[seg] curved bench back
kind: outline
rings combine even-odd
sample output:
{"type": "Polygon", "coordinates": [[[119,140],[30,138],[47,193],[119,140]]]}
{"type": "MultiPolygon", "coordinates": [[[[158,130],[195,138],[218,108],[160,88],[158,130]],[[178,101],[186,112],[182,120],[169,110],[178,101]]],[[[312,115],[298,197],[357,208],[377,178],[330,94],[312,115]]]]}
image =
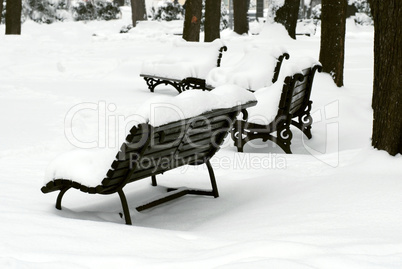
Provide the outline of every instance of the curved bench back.
{"type": "Polygon", "coordinates": [[[280,100],[278,116],[285,115],[289,115],[291,118],[298,115],[303,113],[308,105],[309,105],[312,86],[314,78],[315,72],[321,70],[321,66],[317,65],[305,69],[300,73],[294,74],[296,75],[286,77],[282,91],[281,100],[280,100]]]}
{"type": "Polygon", "coordinates": [[[246,104],[226,109],[217,109],[191,118],[170,123],[158,127],[154,127],[148,124],[142,124],[137,127],[132,128],[116,158],[107,174],[107,176],[102,182],[103,189],[100,193],[107,193],[123,186],[128,183],[165,172],[172,169],[185,165],[196,165],[203,164],[211,158],[221,146],[239,112],[247,107],[255,105],[256,102],[250,102],[246,104]]]}

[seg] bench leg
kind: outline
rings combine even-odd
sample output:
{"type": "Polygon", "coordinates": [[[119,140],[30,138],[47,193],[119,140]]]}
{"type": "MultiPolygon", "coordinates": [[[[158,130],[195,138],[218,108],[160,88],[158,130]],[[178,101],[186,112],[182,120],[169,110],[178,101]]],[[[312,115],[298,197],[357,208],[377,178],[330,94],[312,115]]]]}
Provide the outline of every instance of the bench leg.
{"type": "Polygon", "coordinates": [[[310,114],[310,113],[312,106],[312,101],[309,101],[308,105],[304,108],[304,112],[303,114],[298,116],[298,121],[292,120],[291,123],[293,125],[302,131],[307,138],[310,139],[312,138],[311,128],[312,128],[313,119],[310,114]]]}
{"type": "Polygon", "coordinates": [[[152,186],[157,186],[156,176],[154,175],[152,175],[151,178],[152,182],[152,186]]]}
{"type": "Polygon", "coordinates": [[[126,222],[127,225],[131,225],[132,224],[129,210],[126,198],[124,193],[123,190],[119,190],[118,192],[122,205],[124,215],[126,222]]]}
{"type": "Polygon", "coordinates": [[[182,91],[182,86],[180,82],[165,80],[149,77],[144,77],[144,81],[145,80],[150,91],[150,92],[154,92],[155,87],[156,87],[161,84],[169,85],[173,86],[180,94],[182,91]]]}
{"type": "MultiPolygon", "coordinates": [[[[212,166],[208,160],[206,163],[208,170],[212,187],[212,190],[203,190],[183,188],[168,188],[167,190],[169,194],[140,206],[135,209],[140,212],[141,211],[149,209],[162,204],[173,200],[181,197],[188,194],[195,195],[199,195],[214,196],[214,198],[220,197],[219,195],[215,177],[212,166]]],[[[123,198],[122,201],[123,204],[123,198]]]]}
{"type": "Polygon", "coordinates": [[[244,146],[247,142],[247,135],[245,131],[244,130],[244,126],[245,122],[243,121],[236,121],[233,126],[233,127],[231,131],[231,137],[234,142],[234,146],[236,147],[238,152],[243,152],[243,148],[244,146]]]}
{"type": "Polygon", "coordinates": [[[212,191],[214,198],[220,197],[219,196],[218,190],[214,173],[213,169],[209,161],[209,159],[206,163],[208,170],[211,182],[212,187],[212,191]]]}
{"type": "Polygon", "coordinates": [[[299,116],[299,126],[297,125],[294,126],[298,127],[304,134],[309,139],[313,138],[312,137],[311,131],[313,120],[310,114],[311,113],[307,113],[302,116],[299,116]]]}
{"type": "Polygon", "coordinates": [[[62,189],[61,189],[56,201],[56,208],[60,210],[61,210],[61,202],[64,195],[71,187],[66,187],[62,189]]]}
{"type": "Polygon", "coordinates": [[[275,142],[275,140],[271,140],[274,142],[279,146],[288,154],[292,154],[290,147],[292,138],[293,136],[292,132],[291,132],[289,124],[284,123],[280,123],[280,125],[278,129],[277,130],[277,137],[275,142]]]}

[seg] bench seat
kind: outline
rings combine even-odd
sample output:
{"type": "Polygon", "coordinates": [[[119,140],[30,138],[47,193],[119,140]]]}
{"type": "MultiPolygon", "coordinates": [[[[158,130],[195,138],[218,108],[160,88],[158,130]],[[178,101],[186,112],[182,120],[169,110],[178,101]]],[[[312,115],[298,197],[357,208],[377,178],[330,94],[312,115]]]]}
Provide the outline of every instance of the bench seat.
{"type": "Polygon", "coordinates": [[[174,44],[172,49],[164,55],[147,60],[143,62],[140,74],[140,76],[144,78],[150,91],[153,92],[158,85],[164,84],[173,86],[180,93],[182,89],[180,82],[187,77],[192,77],[200,79],[205,79],[210,70],[215,67],[219,67],[221,63],[222,53],[228,49],[221,40],[218,39],[210,43],[190,42],[179,41],[174,44]]]}

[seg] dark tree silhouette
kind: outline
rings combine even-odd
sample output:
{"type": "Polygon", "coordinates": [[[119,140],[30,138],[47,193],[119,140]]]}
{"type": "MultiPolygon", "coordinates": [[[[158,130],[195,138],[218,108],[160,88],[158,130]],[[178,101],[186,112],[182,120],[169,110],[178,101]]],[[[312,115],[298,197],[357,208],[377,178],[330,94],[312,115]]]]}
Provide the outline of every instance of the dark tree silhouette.
{"type": "Polygon", "coordinates": [[[343,86],[344,53],[346,20],[347,0],[322,0],[321,21],[321,42],[319,59],[323,67],[323,71],[329,73],[338,87],[343,86]]]}
{"type": "Polygon", "coordinates": [[[374,41],[374,80],[372,104],[374,118],[373,123],[372,144],[375,148],[386,151],[393,156],[402,152],[402,60],[402,0],[370,0],[371,9],[374,21],[375,34],[374,41]]]}
{"type": "Polygon", "coordinates": [[[1,21],[2,14],[3,8],[3,0],[0,0],[0,23],[1,21]]]}
{"type": "Polygon", "coordinates": [[[8,35],[20,35],[21,33],[21,21],[22,1],[20,0],[7,0],[6,5],[6,16],[5,21],[6,25],[5,34],[8,35]]]}
{"type": "Polygon", "coordinates": [[[121,7],[119,6],[124,6],[124,2],[126,1],[122,0],[113,0],[113,4],[114,2],[117,6],[121,7]]]}
{"type": "Polygon", "coordinates": [[[293,38],[294,39],[296,39],[296,28],[299,10],[300,2],[300,0],[285,0],[284,5],[277,10],[276,15],[274,20],[279,23],[283,24],[288,32],[289,36],[293,38]]]}
{"type": "Polygon", "coordinates": [[[218,38],[220,38],[220,30],[221,8],[221,0],[206,0],[205,9],[205,21],[204,28],[205,34],[204,41],[207,42],[211,42],[218,38]]]}
{"type": "Polygon", "coordinates": [[[199,42],[200,27],[202,12],[202,0],[187,0],[185,4],[185,17],[183,31],[183,38],[187,41],[194,41],[199,42]]]}
{"type": "Polygon", "coordinates": [[[234,32],[241,35],[243,34],[247,34],[249,30],[248,16],[247,11],[248,13],[249,4],[249,0],[233,0],[233,7],[234,27],[234,32]]]}
{"type": "Polygon", "coordinates": [[[145,0],[131,0],[132,19],[132,23],[133,27],[135,27],[138,21],[146,20],[147,17],[146,12],[145,0]]]}

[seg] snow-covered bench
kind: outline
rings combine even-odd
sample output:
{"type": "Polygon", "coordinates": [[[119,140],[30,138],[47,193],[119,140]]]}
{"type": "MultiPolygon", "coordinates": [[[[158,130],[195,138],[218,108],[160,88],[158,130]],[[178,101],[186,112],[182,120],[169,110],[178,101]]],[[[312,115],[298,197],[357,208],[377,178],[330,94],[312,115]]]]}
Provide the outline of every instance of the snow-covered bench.
{"type": "Polygon", "coordinates": [[[223,66],[218,68],[213,68],[208,74],[205,80],[191,77],[186,78],[181,82],[183,90],[192,89],[197,89],[210,90],[221,85],[229,83],[234,84],[249,90],[254,91],[260,88],[269,86],[276,82],[278,78],[282,64],[284,59],[289,59],[289,55],[285,49],[281,47],[271,48],[252,47],[247,49],[243,57],[236,63],[232,65],[223,66]]]}
{"type": "Polygon", "coordinates": [[[144,78],[150,91],[153,92],[156,87],[161,84],[170,85],[174,87],[179,93],[182,92],[182,86],[181,81],[188,77],[192,77],[205,80],[206,77],[210,70],[220,65],[223,52],[227,50],[221,40],[218,39],[210,43],[190,42],[186,42],[182,41],[174,43],[172,50],[165,55],[152,59],[143,62],[140,76],[144,78]]]}
{"type": "Polygon", "coordinates": [[[61,203],[63,196],[67,190],[74,188],[86,193],[103,195],[118,193],[122,204],[126,224],[131,224],[131,218],[126,198],[123,189],[128,183],[150,177],[152,178],[152,185],[157,186],[156,175],[184,165],[196,165],[207,164],[212,190],[201,190],[184,188],[174,189],[168,189],[168,194],[137,207],[136,210],[141,211],[182,196],[188,194],[213,196],[218,197],[218,191],[213,170],[209,161],[220,147],[231,128],[234,120],[241,110],[256,104],[254,94],[233,85],[220,87],[211,92],[197,91],[189,91],[174,97],[168,96],[164,99],[152,100],[143,105],[140,123],[131,129],[116,156],[116,151],[104,150],[77,150],[63,154],[50,163],[46,173],[44,186],[40,190],[44,193],[60,191],[56,203],[56,208],[61,209],[61,203]],[[156,102],[162,104],[158,115],[151,117],[149,105],[156,102]]]}
{"type": "Polygon", "coordinates": [[[254,93],[258,101],[258,105],[243,112],[243,118],[236,121],[233,127],[231,136],[238,151],[243,153],[243,148],[246,143],[254,139],[271,140],[283,149],[287,153],[292,153],[290,147],[293,134],[290,129],[290,125],[294,125],[299,129],[310,139],[312,136],[311,132],[312,118],[310,114],[312,103],[310,97],[314,76],[316,71],[321,72],[321,65],[317,62],[311,59],[305,59],[307,68],[299,69],[302,72],[293,72],[293,75],[286,76],[283,83],[279,81],[270,87],[260,89],[254,93]]]}

